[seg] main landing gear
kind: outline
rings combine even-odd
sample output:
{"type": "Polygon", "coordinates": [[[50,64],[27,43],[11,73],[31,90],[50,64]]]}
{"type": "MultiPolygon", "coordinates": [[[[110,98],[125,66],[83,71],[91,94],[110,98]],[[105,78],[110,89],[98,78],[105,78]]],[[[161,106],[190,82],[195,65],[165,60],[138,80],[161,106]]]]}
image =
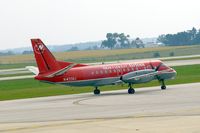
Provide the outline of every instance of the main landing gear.
{"type": "Polygon", "coordinates": [[[161,84],[161,89],[164,90],[166,89],[166,86],[164,80],[162,80],[164,79],[160,80],[161,84]]]}
{"type": "Polygon", "coordinates": [[[129,84],[128,94],[129,93],[130,94],[134,94],[135,92],[136,91],[132,88],[132,84],[129,84]]]}
{"type": "Polygon", "coordinates": [[[100,93],[100,89],[99,91],[98,87],[95,87],[94,92],[95,95],[99,95],[100,93]]]}

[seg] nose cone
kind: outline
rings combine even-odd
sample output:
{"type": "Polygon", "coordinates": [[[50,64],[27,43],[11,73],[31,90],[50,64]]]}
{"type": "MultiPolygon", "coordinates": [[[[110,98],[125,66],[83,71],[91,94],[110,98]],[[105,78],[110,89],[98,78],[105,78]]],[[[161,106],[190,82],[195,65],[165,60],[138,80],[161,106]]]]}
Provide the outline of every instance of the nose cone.
{"type": "Polygon", "coordinates": [[[176,70],[174,69],[172,69],[175,74],[177,74],[176,70]]]}
{"type": "Polygon", "coordinates": [[[175,78],[177,74],[176,70],[172,69],[173,74],[173,78],[175,78]]]}

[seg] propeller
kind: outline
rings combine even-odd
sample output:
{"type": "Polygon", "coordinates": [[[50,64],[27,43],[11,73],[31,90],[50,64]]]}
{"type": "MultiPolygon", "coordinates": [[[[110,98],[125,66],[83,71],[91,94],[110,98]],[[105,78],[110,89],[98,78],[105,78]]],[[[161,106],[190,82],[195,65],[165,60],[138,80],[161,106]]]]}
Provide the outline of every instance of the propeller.
{"type": "Polygon", "coordinates": [[[151,62],[150,63],[150,64],[153,70],[154,69],[156,71],[158,71],[162,64],[161,62],[157,67],[154,67],[151,62]]]}
{"type": "MultiPolygon", "coordinates": [[[[150,64],[152,68],[153,69],[157,72],[162,65],[162,64],[161,62],[158,66],[154,67],[151,61],[150,64]]],[[[157,74],[156,77],[157,78],[159,82],[161,82],[157,74]]]]}

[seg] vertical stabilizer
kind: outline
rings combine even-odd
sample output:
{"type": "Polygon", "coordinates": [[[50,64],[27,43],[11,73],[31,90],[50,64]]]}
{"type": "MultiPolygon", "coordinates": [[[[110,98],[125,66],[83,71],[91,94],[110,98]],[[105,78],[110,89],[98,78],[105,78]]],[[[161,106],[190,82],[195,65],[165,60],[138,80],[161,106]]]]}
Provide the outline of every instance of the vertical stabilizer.
{"type": "Polygon", "coordinates": [[[52,54],[40,39],[31,39],[33,49],[36,61],[39,71],[40,74],[42,74],[46,72],[53,71],[60,69],[61,69],[59,64],[56,60],[54,56],[52,54]]]}

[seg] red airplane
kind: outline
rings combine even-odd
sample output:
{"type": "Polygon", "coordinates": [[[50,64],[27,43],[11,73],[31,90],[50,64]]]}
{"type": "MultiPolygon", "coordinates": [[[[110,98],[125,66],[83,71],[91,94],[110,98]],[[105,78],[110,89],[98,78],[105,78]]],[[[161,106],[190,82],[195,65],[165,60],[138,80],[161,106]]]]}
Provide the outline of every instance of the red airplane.
{"type": "Polygon", "coordinates": [[[38,68],[34,67],[26,67],[31,71],[37,75],[35,78],[37,80],[49,83],[61,84],[71,86],[94,86],[94,94],[100,94],[99,86],[108,85],[112,85],[122,83],[126,83],[129,85],[128,94],[134,94],[135,92],[132,86],[133,84],[144,83],[154,80],[157,80],[161,82],[161,89],[166,89],[165,83],[164,81],[168,79],[173,79],[176,75],[176,71],[173,69],[167,66],[159,60],[145,61],[125,63],[108,64],[94,65],[78,64],[70,62],[57,61],[48,49],[40,39],[31,39],[33,49],[36,61],[38,68]]]}

